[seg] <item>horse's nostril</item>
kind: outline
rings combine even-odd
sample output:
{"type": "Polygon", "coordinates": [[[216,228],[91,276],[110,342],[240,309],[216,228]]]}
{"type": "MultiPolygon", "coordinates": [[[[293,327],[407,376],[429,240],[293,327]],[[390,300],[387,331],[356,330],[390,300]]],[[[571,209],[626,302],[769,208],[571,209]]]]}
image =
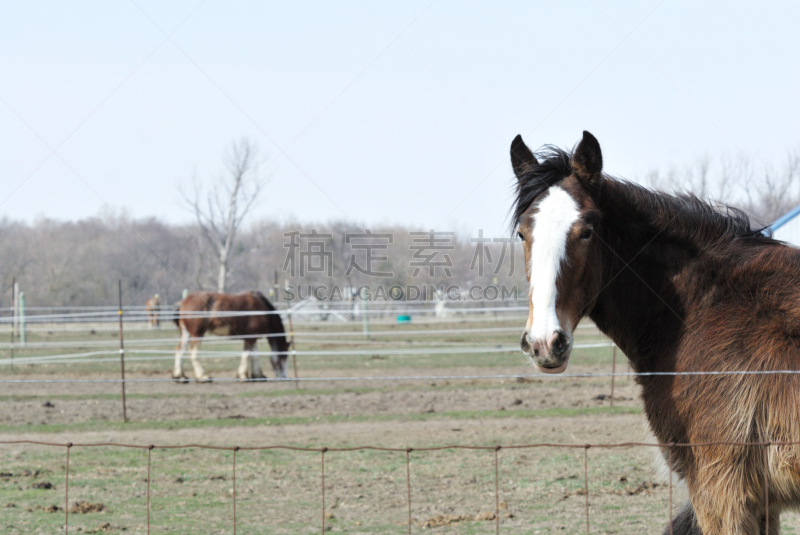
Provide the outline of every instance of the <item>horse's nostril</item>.
{"type": "Polygon", "coordinates": [[[539,356],[539,349],[534,349],[534,356],[539,356]]]}
{"type": "Polygon", "coordinates": [[[555,339],[553,343],[553,353],[560,355],[561,354],[565,353],[568,348],[569,342],[566,336],[563,332],[559,332],[555,339]]]}

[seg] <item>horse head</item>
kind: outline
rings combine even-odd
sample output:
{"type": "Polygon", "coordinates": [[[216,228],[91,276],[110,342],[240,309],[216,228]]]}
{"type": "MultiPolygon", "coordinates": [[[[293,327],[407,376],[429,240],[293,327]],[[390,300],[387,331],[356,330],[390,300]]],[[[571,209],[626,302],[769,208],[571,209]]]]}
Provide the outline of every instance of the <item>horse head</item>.
{"type": "Polygon", "coordinates": [[[511,161],[517,180],[516,201],[513,213],[513,226],[524,243],[526,274],[530,286],[528,319],[521,340],[521,348],[539,370],[546,373],[561,373],[566,369],[573,344],[573,330],[581,319],[589,312],[600,289],[601,279],[599,256],[600,246],[595,236],[602,222],[600,213],[593,199],[602,186],[602,156],[599,144],[592,134],[584,131],[583,138],[571,154],[550,145],[534,154],[518,135],[511,144],[511,161]]]}

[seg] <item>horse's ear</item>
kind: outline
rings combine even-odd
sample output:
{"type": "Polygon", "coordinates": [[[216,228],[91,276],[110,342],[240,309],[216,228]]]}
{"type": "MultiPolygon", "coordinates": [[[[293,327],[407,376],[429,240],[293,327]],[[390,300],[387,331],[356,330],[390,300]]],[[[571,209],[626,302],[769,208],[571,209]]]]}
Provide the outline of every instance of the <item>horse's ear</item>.
{"type": "Polygon", "coordinates": [[[602,155],[599,143],[595,137],[588,131],[584,131],[582,139],[574,151],[572,159],[575,174],[579,179],[586,180],[590,183],[594,183],[600,178],[600,174],[602,170],[602,155]]]}
{"type": "Polygon", "coordinates": [[[524,173],[531,170],[534,166],[539,165],[532,151],[527,147],[522,138],[521,135],[517,135],[512,142],[510,150],[511,160],[513,169],[518,179],[521,179],[524,173]]]}

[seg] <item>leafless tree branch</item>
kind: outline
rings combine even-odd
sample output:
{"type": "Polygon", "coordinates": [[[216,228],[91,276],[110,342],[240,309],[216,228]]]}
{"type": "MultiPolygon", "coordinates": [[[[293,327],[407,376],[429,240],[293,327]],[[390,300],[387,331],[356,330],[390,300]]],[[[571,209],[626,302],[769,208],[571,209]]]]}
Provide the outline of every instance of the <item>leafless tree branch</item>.
{"type": "Polygon", "coordinates": [[[256,202],[261,192],[261,176],[258,172],[258,151],[250,141],[245,139],[232,145],[225,159],[225,170],[208,189],[207,195],[203,195],[202,187],[194,179],[194,192],[188,196],[184,190],[180,190],[183,201],[193,214],[204,238],[213,251],[218,262],[217,291],[224,292],[230,272],[229,267],[233,245],[244,221],[256,202]]]}

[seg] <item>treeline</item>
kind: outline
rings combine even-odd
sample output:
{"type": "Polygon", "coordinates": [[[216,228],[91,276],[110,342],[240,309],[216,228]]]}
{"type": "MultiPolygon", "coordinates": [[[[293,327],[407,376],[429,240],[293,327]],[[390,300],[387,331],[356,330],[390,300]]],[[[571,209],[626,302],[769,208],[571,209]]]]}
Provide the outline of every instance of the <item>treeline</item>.
{"type": "MultiPolygon", "coordinates": [[[[259,221],[239,232],[230,257],[226,291],[260,290],[267,295],[277,282],[282,296],[285,285],[294,288],[295,298],[309,296],[308,288],[327,287],[317,295],[328,299],[335,285],[342,298],[346,288],[365,286],[387,290],[394,286],[470,287],[492,285],[525,288],[522,244],[509,235],[481,238],[426,231],[398,226],[366,229],[341,221],[315,225],[259,221]]],[[[178,301],[184,290],[216,290],[220,261],[196,225],[173,225],[154,219],[95,217],[75,222],[39,221],[29,224],[5,220],[0,222],[0,306],[11,307],[13,278],[25,293],[27,306],[75,306],[114,305],[117,301],[117,281],[121,278],[126,304],[141,305],[157,292],[163,304],[178,301]]]]}
{"type": "Polygon", "coordinates": [[[787,152],[786,157],[780,162],[762,161],[740,154],[712,157],[706,156],[683,168],[673,167],[666,170],[652,170],[639,181],[653,188],[666,191],[688,191],[705,200],[717,201],[743,209],[752,218],[754,227],[761,227],[769,225],[781,216],[800,204],[800,149],[787,152]]]}
{"type": "MultiPolygon", "coordinates": [[[[232,231],[219,222],[243,220],[257,190],[235,187],[231,198],[197,196],[189,204],[196,208],[198,224],[174,225],[154,219],[100,216],[74,222],[41,220],[31,224],[0,220],[0,307],[11,306],[12,282],[15,278],[26,295],[27,306],[84,306],[117,304],[117,279],[122,280],[126,304],[140,305],[157,293],[164,304],[176,302],[184,290],[216,290],[220,284],[220,248],[228,236],[235,236],[229,250],[225,244],[226,271],[225,291],[259,290],[268,295],[272,289],[282,296],[306,297],[319,289],[318,298],[347,299],[348,289],[370,285],[374,298],[381,287],[384,297],[433,299],[430,290],[418,295],[399,295],[397,288],[460,288],[463,292],[474,286],[500,288],[498,299],[526,288],[522,244],[509,236],[462,236],[400,226],[364,228],[344,220],[318,224],[260,221],[232,231]],[[237,194],[241,197],[233,218],[226,213],[206,214],[199,208],[206,199],[208,206],[236,206],[237,194]],[[395,295],[387,294],[395,286],[395,295]]],[[[651,172],[639,181],[657,189],[689,191],[704,199],[715,200],[743,208],[754,220],[754,226],[767,225],[800,203],[800,152],[789,153],[782,165],[760,164],[748,158],[705,158],[688,167],[651,172]]],[[[228,174],[237,181],[253,171],[250,145],[244,142],[233,148],[228,174]]],[[[230,186],[223,182],[211,192],[229,192],[230,186]]]]}

